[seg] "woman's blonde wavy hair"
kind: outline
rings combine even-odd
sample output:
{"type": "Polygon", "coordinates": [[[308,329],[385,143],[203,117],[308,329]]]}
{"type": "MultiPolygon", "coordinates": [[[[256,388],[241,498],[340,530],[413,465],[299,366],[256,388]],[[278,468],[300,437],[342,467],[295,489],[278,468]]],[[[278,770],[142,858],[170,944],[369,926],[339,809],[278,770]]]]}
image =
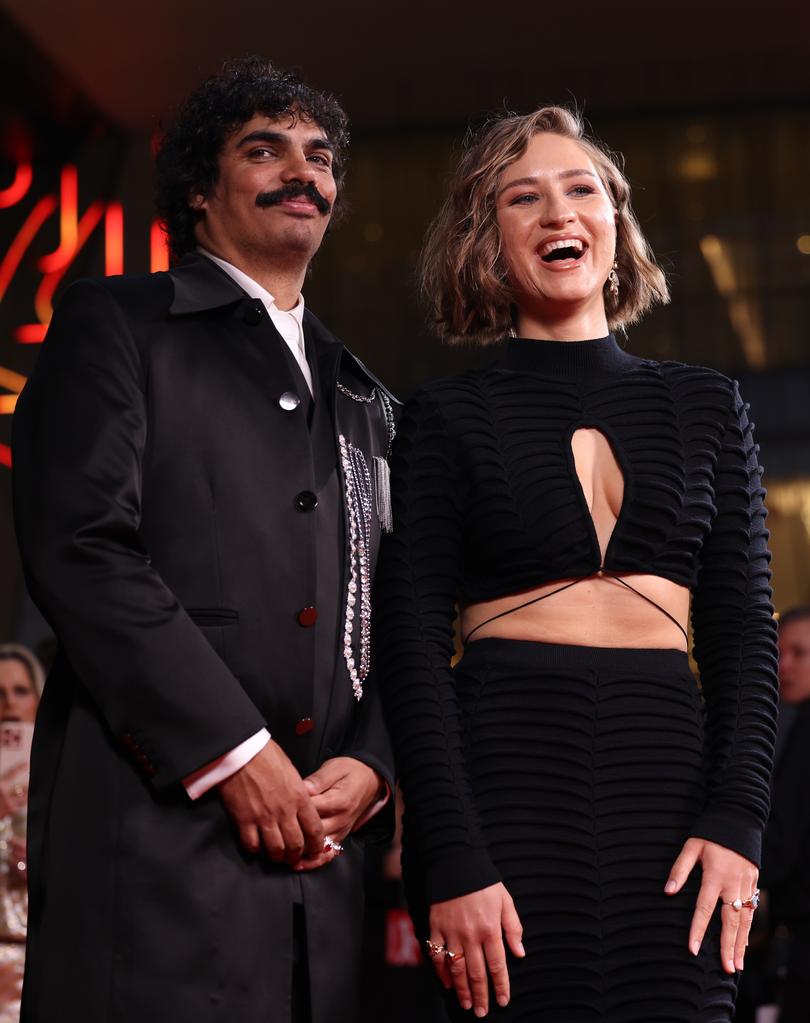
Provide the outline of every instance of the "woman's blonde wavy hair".
{"type": "Polygon", "coordinates": [[[563,107],[547,106],[526,115],[506,114],[490,120],[478,131],[468,137],[446,201],[426,236],[419,269],[420,290],[439,336],[449,341],[470,341],[485,344],[502,338],[513,329],[516,297],[509,284],[496,217],[496,194],[501,175],[508,166],[522,156],[533,136],[544,131],[575,140],[591,159],[617,212],[617,234],[616,253],[619,294],[615,300],[606,287],[605,302],[609,328],[616,331],[638,320],[654,303],[670,301],[666,280],[651,251],[631,207],[629,184],[620,167],[621,159],[585,132],[581,116],[563,107]]]}
{"type": "Polygon", "coordinates": [[[23,645],[14,643],[1,643],[0,648],[0,660],[16,660],[21,662],[25,667],[29,675],[32,686],[38,698],[42,695],[45,679],[44,672],[39,660],[33,652],[23,645]]]}

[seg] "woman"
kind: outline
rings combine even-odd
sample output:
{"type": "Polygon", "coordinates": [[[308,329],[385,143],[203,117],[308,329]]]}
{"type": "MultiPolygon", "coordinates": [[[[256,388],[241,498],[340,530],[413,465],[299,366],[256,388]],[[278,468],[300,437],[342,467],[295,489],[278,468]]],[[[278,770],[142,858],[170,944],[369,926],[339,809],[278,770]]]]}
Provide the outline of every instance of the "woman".
{"type": "Polygon", "coordinates": [[[717,1023],[729,1020],[753,911],[761,833],[766,816],[775,712],[775,645],[760,475],[749,419],[733,381],[709,369],[645,360],[620,348],[609,330],[622,328],[669,295],[630,207],[628,184],[611,155],[587,138],[573,113],[553,107],[489,123],[466,149],[448,199],[428,238],[422,274],[440,335],[498,344],[488,367],[422,387],[405,407],[392,460],[394,533],[386,539],[378,575],[377,661],[405,797],[404,866],[411,907],[457,1019],[467,1010],[498,1020],[717,1023]],[[689,669],[686,650],[690,599],[702,696],[689,669]],[[452,670],[454,605],[461,608],[462,660],[452,670]]]}
{"type": "Polygon", "coordinates": [[[30,750],[34,722],[44,682],[43,670],[36,656],[25,647],[17,644],[3,643],[0,647],[0,1023],[11,1023],[19,1019],[28,914],[26,851],[27,800],[30,750]]]}

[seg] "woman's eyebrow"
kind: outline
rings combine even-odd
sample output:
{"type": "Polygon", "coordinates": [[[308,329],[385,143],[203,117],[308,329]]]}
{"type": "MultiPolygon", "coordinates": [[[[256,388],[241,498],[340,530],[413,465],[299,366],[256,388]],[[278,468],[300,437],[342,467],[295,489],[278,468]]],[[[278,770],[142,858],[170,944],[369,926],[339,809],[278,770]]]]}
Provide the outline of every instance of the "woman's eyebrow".
{"type": "MultiPolygon", "coordinates": [[[[529,176],[516,179],[506,183],[498,192],[498,196],[506,190],[512,187],[527,185],[535,185],[538,179],[537,176],[529,176]]],[[[573,177],[588,176],[598,180],[593,171],[583,168],[571,169],[563,171],[558,174],[558,179],[565,179],[573,177]]]]}

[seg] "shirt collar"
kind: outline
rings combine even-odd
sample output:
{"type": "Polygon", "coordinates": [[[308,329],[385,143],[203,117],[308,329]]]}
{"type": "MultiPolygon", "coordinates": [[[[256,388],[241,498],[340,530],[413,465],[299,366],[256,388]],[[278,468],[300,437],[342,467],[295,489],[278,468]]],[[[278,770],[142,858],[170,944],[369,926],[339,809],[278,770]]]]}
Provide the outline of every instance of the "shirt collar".
{"type": "Polygon", "coordinates": [[[225,272],[252,298],[260,300],[269,311],[284,312],[290,315],[297,321],[298,325],[302,328],[305,306],[303,295],[299,294],[297,304],[290,310],[279,310],[274,298],[267,290],[237,267],[204,249],[198,246],[197,251],[220,267],[225,272]]]}

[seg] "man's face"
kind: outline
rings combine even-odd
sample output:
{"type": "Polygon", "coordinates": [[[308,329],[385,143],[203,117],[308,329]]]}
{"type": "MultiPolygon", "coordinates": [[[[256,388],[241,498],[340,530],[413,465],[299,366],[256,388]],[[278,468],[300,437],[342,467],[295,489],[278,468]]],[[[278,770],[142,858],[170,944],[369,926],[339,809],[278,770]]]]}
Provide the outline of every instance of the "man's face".
{"type": "Polygon", "coordinates": [[[287,115],[276,121],[259,114],[235,130],[226,140],[219,158],[219,177],[208,196],[191,196],[191,206],[205,212],[197,227],[197,239],[202,246],[235,265],[288,264],[293,267],[309,261],[318,249],[329,221],[337,190],[333,172],[333,153],[331,144],[318,124],[287,115]]]}
{"type": "Polygon", "coordinates": [[[779,627],[779,676],[781,697],[784,702],[794,704],[810,699],[810,618],[789,623],[779,627]]]}

